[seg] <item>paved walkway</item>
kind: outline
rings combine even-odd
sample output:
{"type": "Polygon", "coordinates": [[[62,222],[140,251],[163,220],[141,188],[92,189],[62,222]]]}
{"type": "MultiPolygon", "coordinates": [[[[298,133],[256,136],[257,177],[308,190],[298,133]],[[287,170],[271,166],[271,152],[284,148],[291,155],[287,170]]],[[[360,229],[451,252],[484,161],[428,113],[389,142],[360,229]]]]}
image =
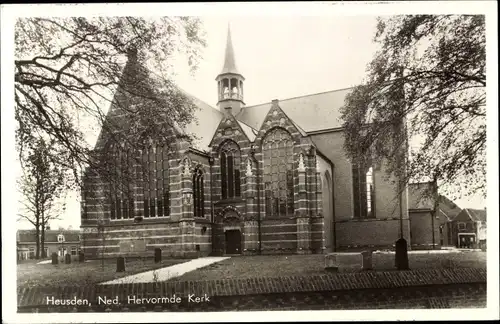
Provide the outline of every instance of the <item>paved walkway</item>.
{"type": "Polygon", "coordinates": [[[195,259],[168,267],[158,269],[132,275],[101,283],[101,285],[106,284],[135,283],[159,282],[168,280],[172,278],[180,276],[186,273],[209,265],[218,262],[222,261],[230,257],[204,257],[195,259]]]}
{"type": "MultiPolygon", "coordinates": [[[[461,253],[464,251],[456,249],[454,250],[449,249],[445,250],[443,249],[441,250],[437,249],[435,250],[412,250],[408,251],[408,254],[440,254],[461,253]]],[[[395,254],[395,251],[373,251],[374,254],[395,254]]]]}

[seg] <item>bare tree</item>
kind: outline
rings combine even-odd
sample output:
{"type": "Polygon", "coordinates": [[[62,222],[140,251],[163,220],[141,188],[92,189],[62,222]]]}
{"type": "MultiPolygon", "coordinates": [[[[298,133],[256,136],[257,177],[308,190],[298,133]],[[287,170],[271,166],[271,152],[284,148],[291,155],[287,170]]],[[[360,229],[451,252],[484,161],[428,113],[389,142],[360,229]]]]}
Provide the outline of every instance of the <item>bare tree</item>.
{"type": "Polygon", "coordinates": [[[22,196],[20,203],[21,208],[18,214],[18,220],[26,220],[32,224],[35,228],[36,252],[36,258],[44,257],[45,230],[51,220],[58,219],[64,211],[64,204],[59,201],[63,197],[65,186],[64,178],[65,180],[64,170],[61,169],[51,161],[50,144],[41,139],[34,143],[30,143],[30,147],[24,150],[25,156],[23,156],[23,172],[21,177],[18,182],[18,189],[22,196]]]}
{"type": "Polygon", "coordinates": [[[179,54],[187,58],[188,63],[194,71],[205,43],[199,19],[194,17],[176,17],[142,18],[137,17],[55,18],[19,18],[15,28],[15,113],[17,124],[16,138],[21,158],[27,142],[32,142],[41,137],[49,139],[51,143],[51,162],[72,173],[65,173],[66,184],[77,187],[83,169],[90,166],[93,170],[114,169],[98,158],[101,148],[93,149],[93,144],[86,140],[89,134],[101,131],[101,136],[106,136],[106,141],[121,144],[126,143],[127,150],[137,150],[137,138],[144,138],[144,132],[160,137],[165,136],[168,127],[184,125],[192,120],[195,105],[170,79],[173,63],[172,57],[179,54]],[[107,109],[111,106],[128,115],[126,132],[120,132],[123,128],[122,119],[106,119],[107,109]]]}

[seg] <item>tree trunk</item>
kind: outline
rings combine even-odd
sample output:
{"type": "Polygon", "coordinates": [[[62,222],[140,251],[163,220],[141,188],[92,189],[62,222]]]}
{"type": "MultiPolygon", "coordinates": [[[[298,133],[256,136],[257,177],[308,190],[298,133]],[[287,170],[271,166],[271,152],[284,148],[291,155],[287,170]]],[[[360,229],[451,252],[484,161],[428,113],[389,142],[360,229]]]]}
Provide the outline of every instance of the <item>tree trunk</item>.
{"type": "Polygon", "coordinates": [[[45,228],[46,224],[45,223],[45,219],[42,223],[41,229],[40,244],[41,246],[42,258],[45,258],[49,256],[45,254],[45,245],[44,247],[45,241],[45,228]]]}
{"type": "Polygon", "coordinates": [[[35,258],[38,259],[40,258],[40,224],[38,220],[37,221],[35,226],[36,246],[36,252],[35,258]]]}

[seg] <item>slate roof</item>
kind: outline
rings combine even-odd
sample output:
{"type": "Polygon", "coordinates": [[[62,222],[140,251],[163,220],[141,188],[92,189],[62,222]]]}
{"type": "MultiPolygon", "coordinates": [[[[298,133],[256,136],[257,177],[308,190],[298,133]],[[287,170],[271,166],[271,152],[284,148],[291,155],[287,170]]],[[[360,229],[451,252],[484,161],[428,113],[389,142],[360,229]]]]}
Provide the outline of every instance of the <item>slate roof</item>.
{"type": "MultiPolygon", "coordinates": [[[[340,109],[344,104],[345,97],[353,88],[348,88],[308,95],[280,100],[278,105],[297,126],[306,133],[323,130],[342,127],[342,122],[340,118],[340,109]]],[[[260,129],[264,120],[273,103],[269,102],[257,105],[244,107],[235,118],[255,129],[260,129]]]]}
{"type": "MultiPolygon", "coordinates": [[[[80,230],[45,230],[45,243],[58,243],[57,237],[59,234],[63,234],[65,238],[65,242],[78,242],[79,238],[80,230]]],[[[36,242],[36,234],[35,230],[17,230],[17,242],[22,243],[32,243],[36,242]]]]}

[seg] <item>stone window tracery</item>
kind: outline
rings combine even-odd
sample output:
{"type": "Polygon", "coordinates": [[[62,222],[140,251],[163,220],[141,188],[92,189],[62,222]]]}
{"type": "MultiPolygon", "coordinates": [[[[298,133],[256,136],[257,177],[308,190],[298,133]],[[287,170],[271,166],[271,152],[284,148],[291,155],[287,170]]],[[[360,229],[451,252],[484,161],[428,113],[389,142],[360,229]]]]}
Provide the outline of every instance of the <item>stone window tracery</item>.
{"type": "Polygon", "coordinates": [[[263,160],[263,178],[265,194],[266,217],[291,217],[294,213],[294,190],[293,161],[293,141],[289,133],[282,129],[276,128],[268,133],[264,139],[262,144],[263,160]]]}

